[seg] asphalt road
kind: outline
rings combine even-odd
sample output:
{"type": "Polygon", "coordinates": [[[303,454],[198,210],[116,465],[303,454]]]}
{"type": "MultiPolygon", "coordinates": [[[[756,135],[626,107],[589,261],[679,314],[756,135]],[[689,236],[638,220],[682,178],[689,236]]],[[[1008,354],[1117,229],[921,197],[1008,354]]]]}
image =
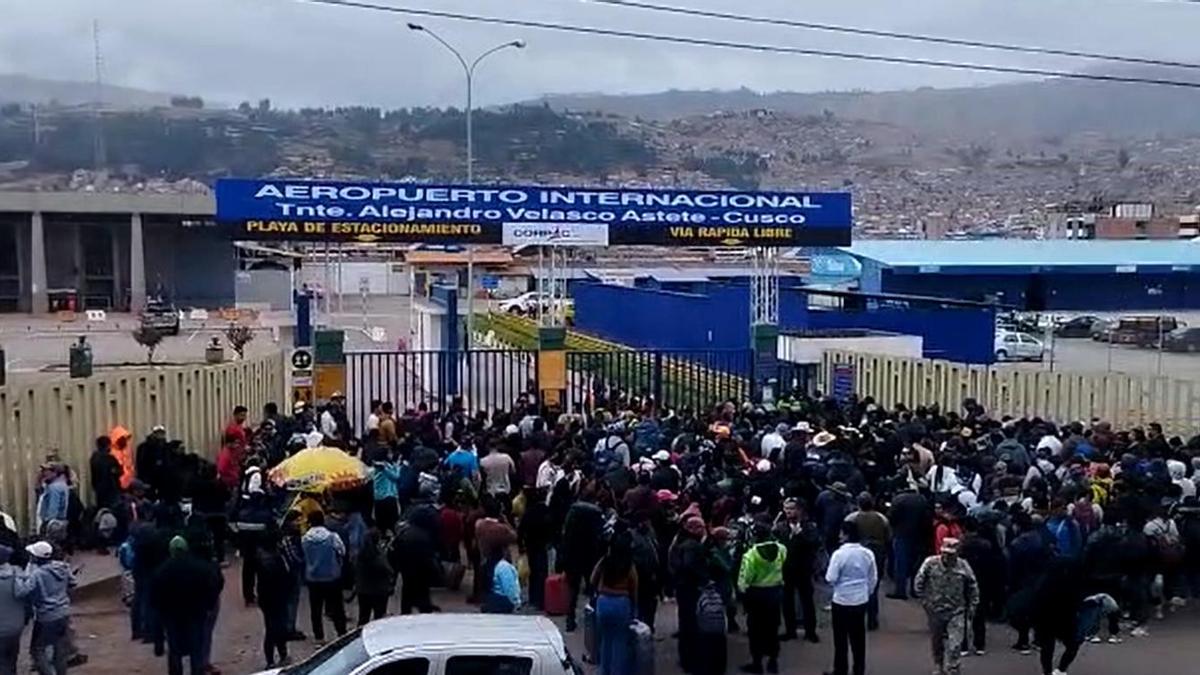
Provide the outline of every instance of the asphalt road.
{"type": "MultiPolygon", "coordinates": [[[[1150,626],[1151,637],[1128,640],[1122,645],[1085,645],[1071,673],[1091,675],[1136,675],[1153,671],[1154,675],[1193,675],[1200,671],[1200,609],[1193,606],[1150,626]]],[[[128,617],[118,600],[110,594],[78,604],[74,620],[81,648],[91,657],[86,667],[72,672],[100,675],[164,674],[165,662],[154,657],[148,646],[128,641],[128,617]]],[[[885,600],[882,630],[868,635],[868,672],[877,675],[924,675],[932,671],[923,612],[914,604],[885,600]]],[[[215,641],[215,665],[227,674],[251,674],[263,666],[261,651],[262,619],[257,609],[242,607],[236,564],[226,571],[226,583],[215,641]]],[[[964,660],[964,672],[974,675],[1039,675],[1037,656],[1023,656],[1009,650],[1014,635],[1006,626],[989,626],[989,654],[964,660]]],[[[831,668],[832,656],[827,613],[820,614],[822,644],[785,643],[781,659],[781,672],[815,674],[831,668]]],[[[660,610],[657,674],[674,675],[680,672],[676,664],[676,643],[668,636],[675,625],[675,605],[667,603],[660,610]]],[[[744,635],[730,635],[728,673],[732,673],[748,658],[744,635]]],[[[462,602],[462,594],[436,593],[435,600],[445,611],[476,611],[462,602]]],[[[568,646],[574,655],[582,655],[582,633],[568,634],[568,646]]],[[[292,643],[294,655],[308,654],[311,643],[292,643]]],[[[300,608],[301,628],[309,633],[306,604],[300,608]]]]}

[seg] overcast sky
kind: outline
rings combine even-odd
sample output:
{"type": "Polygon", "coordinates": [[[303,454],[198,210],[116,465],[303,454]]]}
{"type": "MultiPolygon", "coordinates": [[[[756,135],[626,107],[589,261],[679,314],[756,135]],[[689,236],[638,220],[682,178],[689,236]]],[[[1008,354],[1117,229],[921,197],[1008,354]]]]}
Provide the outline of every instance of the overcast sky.
{"type": "MultiPolygon", "coordinates": [[[[758,91],[880,89],[985,84],[1004,80],[1000,76],[799,56],[772,55],[589,36],[305,4],[298,0],[0,0],[0,72],[66,80],[92,79],[92,20],[99,19],[107,83],[202,96],[230,104],[269,96],[277,105],[377,105],[387,107],[460,104],[463,90],[461,70],[454,58],[428,37],[405,29],[406,20],[420,21],[460,47],[468,58],[500,42],[524,38],[529,48],[494,55],[480,68],[476,93],[480,104],[495,104],[566,92],[642,93],[670,89],[749,87],[758,91]]],[[[646,0],[652,2],[874,28],[1199,62],[1200,4],[1138,0],[646,0]]],[[[1081,61],[934,46],[766,26],[677,17],[574,0],[372,0],[383,4],[781,45],[1076,70],[1096,67],[1081,61]]]]}

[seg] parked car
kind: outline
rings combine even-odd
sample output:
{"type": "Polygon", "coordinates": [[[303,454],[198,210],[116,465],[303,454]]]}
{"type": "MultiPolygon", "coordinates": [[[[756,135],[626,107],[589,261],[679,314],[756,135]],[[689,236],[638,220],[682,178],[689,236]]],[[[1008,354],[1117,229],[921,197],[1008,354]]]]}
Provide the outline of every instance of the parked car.
{"type": "Polygon", "coordinates": [[[1112,334],[1112,330],[1117,326],[1117,319],[1103,318],[1095,322],[1092,327],[1090,335],[1092,340],[1100,342],[1107,342],[1111,340],[1112,334]]]}
{"type": "Polygon", "coordinates": [[[1144,347],[1155,346],[1169,333],[1183,325],[1172,316],[1164,316],[1146,315],[1123,317],[1118,320],[1117,325],[1112,329],[1111,342],[1118,344],[1131,344],[1144,347]]]}
{"type": "Polygon", "coordinates": [[[1083,338],[1092,337],[1094,328],[1103,320],[1099,317],[1088,315],[1083,315],[1070,318],[1057,324],[1054,329],[1055,336],[1061,338],[1083,338]]]}
{"type": "MultiPolygon", "coordinates": [[[[499,308],[501,312],[523,315],[531,315],[537,313],[540,295],[537,291],[529,291],[499,303],[499,308]]],[[[569,299],[561,299],[556,302],[563,303],[564,313],[573,313],[573,301],[569,299]]],[[[551,304],[548,298],[542,300],[542,309],[549,310],[551,304]]]]}
{"type": "Polygon", "coordinates": [[[1173,331],[1164,337],[1163,347],[1168,351],[1179,352],[1195,352],[1200,351],[1200,328],[1191,327],[1193,328],[1182,327],[1173,331]]]}
{"type": "Polygon", "coordinates": [[[994,346],[996,361],[1017,361],[1026,360],[1039,362],[1043,360],[1045,348],[1042,341],[1033,336],[1026,333],[1008,332],[1004,331],[996,334],[994,346]]]}
{"type": "Polygon", "coordinates": [[[567,651],[561,634],[553,622],[542,616],[483,614],[424,614],[389,617],[372,622],[335,640],[304,661],[281,669],[264,671],[258,675],[373,675],[384,673],[391,675],[475,675],[479,673],[520,673],[530,675],[582,675],[582,671],[567,651]]]}
{"type": "Polygon", "coordinates": [[[180,331],[180,319],[178,310],[172,303],[159,299],[157,300],[148,300],[140,316],[141,325],[146,328],[151,328],[167,335],[178,335],[180,331]]]}

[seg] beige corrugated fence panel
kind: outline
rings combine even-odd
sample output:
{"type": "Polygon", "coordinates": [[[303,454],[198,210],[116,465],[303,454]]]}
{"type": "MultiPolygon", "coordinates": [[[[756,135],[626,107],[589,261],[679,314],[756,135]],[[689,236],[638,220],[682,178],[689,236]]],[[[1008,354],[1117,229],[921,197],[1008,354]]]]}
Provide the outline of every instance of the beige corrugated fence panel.
{"type": "Polygon", "coordinates": [[[97,436],[106,435],[117,423],[129,429],[137,443],[158,423],[165,426],[171,439],[182,440],[188,450],[212,458],[219,446],[220,434],[235,405],[246,405],[254,417],[265,403],[286,401],[284,354],[275,354],[216,365],[101,371],[89,378],[57,380],[27,384],[14,383],[0,389],[0,508],[11,515],[20,526],[29,527],[33,520],[35,473],[52,448],[78,473],[82,501],[91,503],[88,459],[97,436]]]}
{"type": "Polygon", "coordinates": [[[833,364],[850,363],[855,366],[855,391],[860,396],[873,396],[879,404],[890,408],[901,402],[910,407],[937,404],[944,410],[958,410],[965,398],[974,398],[994,415],[1035,416],[1059,422],[1100,419],[1109,421],[1119,428],[1160,422],[1168,434],[1194,435],[1200,426],[1200,387],[1195,382],[1165,377],[1139,377],[1118,373],[1098,374],[1034,371],[968,365],[939,360],[828,351],[823,358],[821,390],[830,391],[833,364]]]}

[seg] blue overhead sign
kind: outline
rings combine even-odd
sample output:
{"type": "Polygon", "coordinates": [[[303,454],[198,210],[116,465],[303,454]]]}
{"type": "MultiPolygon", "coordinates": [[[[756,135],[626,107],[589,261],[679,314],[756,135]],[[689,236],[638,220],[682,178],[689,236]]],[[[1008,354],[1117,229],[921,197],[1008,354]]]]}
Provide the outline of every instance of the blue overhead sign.
{"type": "Polygon", "coordinates": [[[603,246],[605,230],[608,244],[793,246],[802,245],[840,246],[850,243],[851,201],[849,193],[765,192],[576,188],[567,187],[430,185],[407,183],[360,183],[320,181],[225,179],[216,183],[217,221],[233,227],[233,235],[240,239],[287,240],[393,241],[439,243],[539,243],[537,227],[551,228],[556,238],[603,246]],[[578,226],[580,233],[568,232],[578,226]]]}

